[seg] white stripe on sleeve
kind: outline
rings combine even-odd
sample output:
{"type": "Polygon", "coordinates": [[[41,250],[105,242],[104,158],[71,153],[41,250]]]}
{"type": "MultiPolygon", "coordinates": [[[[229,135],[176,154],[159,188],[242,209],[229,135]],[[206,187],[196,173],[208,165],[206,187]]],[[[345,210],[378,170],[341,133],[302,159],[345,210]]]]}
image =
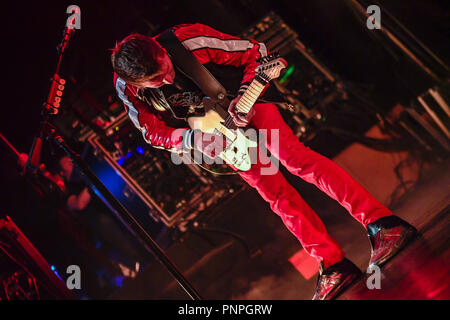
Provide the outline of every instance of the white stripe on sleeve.
{"type": "Polygon", "coordinates": [[[147,143],[151,143],[150,142],[146,137],[146,135],[147,131],[145,127],[141,126],[139,120],[138,121],[139,112],[134,106],[131,101],[129,101],[125,94],[126,87],[126,83],[123,79],[119,78],[117,78],[116,83],[116,90],[118,93],[118,95],[124,103],[128,108],[128,115],[131,120],[136,127],[142,132],[144,138],[147,143]]]}

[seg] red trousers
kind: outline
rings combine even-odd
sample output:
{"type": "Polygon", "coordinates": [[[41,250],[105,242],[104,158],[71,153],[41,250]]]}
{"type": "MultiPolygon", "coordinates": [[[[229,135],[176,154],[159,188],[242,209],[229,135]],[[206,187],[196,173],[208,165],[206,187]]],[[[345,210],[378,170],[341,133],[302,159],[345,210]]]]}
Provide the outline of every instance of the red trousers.
{"type": "MultiPolygon", "coordinates": [[[[292,173],[313,184],[329,196],[337,201],[357,220],[365,226],[380,218],[394,214],[379,202],[344,170],[333,161],[304,146],[281,117],[276,105],[268,103],[254,105],[256,112],[250,124],[257,129],[274,129],[278,129],[279,139],[272,139],[270,134],[266,135],[265,144],[273,156],[292,173]]],[[[327,267],[342,260],[344,256],[344,252],[338,244],[327,232],[323,223],[317,215],[302,198],[293,186],[289,184],[278,169],[272,174],[261,174],[261,167],[267,167],[258,160],[249,170],[238,174],[251,186],[255,188],[259,193],[270,205],[272,210],[279,215],[286,226],[298,239],[306,252],[320,261],[327,267]]]]}

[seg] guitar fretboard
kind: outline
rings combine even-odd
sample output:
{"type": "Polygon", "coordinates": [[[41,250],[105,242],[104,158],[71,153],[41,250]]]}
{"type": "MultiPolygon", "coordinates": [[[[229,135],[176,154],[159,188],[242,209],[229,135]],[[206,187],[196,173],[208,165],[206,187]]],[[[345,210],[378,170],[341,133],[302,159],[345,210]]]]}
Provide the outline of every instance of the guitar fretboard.
{"type": "MultiPolygon", "coordinates": [[[[238,112],[246,115],[251,109],[263,90],[266,85],[261,82],[266,82],[263,78],[255,77],[249,86],[240,99],[235,107],[238,112]]],[[[232,117],[228,116],[223,125],[229,129],[236,129],[237,127],[234,122],[232,117]]]]}

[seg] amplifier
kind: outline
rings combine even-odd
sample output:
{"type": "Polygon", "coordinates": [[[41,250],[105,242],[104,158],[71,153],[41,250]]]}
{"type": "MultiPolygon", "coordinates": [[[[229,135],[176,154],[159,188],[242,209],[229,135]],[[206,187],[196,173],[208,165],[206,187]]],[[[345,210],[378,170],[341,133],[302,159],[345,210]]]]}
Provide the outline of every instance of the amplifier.
{"type": "Polygon", "coordinates": [[[298,34],[292,29],[274,12],[270,12],[269,14],[243,32],[241,38],[254,39],[265,44],[269,52],[278,52],[289,64],[282,76],[272,82],[287,102],[278,106],[290,113],[285,120],[299,138],[304,141],[309,139],[310,133],[308,129],[312,129],[321,123],[323,109],[334,101],[345,96],[342,84],[338,81],[337,77],[322,63],[314,55],[299,39],[298,34]]]}
{"type": "Polygon", "coordinates": [[[244,185],[240,178],[232,176],[224,177],[217,177],[195,164],[176,164],[172,162],[170,152],[155,148],[145,142],[140,131],[136,129],[124,112],[105,128],[104,133],[100,135],[92,130],[86,137],[87,144],[82,156],[104,184],[135,217],[142,226],[155,236],[165,227],[175,227],[184,232],[199,214],[207,212],[220,202],[232,196],[240,190],[244,185]]]}
{"type": "Polygon", "coordinates": [[[405,109],[401,115],[399,123],[418,143],[428,151],[434,151],[440,153],[448,153],[450,150],[450,110],[449,106],[450,100],[450,82],[446,81],[439,85],[429,89],[411,101],[410,107],[405,109]]]}

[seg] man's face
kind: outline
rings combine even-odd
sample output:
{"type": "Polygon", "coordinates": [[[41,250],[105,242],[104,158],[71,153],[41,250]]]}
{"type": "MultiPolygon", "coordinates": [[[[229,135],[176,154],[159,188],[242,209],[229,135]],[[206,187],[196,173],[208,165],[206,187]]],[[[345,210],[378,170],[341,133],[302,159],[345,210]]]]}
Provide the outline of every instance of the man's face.
{"type": "Polygon", "coordinates": [[[151,77],[141,81],[134,83],[135,86],[141,89],[146,88],[157,88],[161,87],[166,84],[174,84],[175,73],[173,65],[168,55],[164,52],[158,62],[160,67],[158,71],[151,77]]]}

